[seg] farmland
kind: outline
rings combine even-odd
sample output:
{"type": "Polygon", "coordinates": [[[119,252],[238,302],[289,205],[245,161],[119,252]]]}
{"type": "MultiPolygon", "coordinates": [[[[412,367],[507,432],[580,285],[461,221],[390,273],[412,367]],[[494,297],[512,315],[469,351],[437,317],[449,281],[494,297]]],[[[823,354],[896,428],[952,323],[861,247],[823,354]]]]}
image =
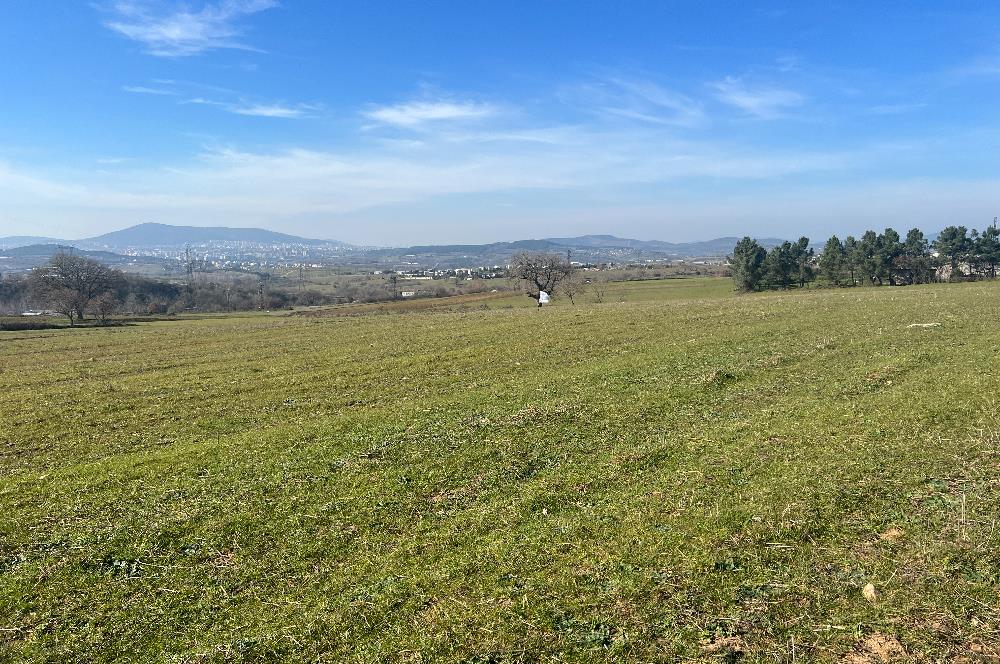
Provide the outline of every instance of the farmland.
{"type": "Polygon", "coordinates": [[[607,285],[607,297],[538,310],[528,298],[502,294],[415,310],[380,308],[184,319],[110,328],[0,332],[0,661],[544,661],[878,661],[1000,658],[1000,572],[997,396],[1000,392],[1000,286],[984,283],[808,290],[735,296],[724,279],[680,279],[607,285]]]}

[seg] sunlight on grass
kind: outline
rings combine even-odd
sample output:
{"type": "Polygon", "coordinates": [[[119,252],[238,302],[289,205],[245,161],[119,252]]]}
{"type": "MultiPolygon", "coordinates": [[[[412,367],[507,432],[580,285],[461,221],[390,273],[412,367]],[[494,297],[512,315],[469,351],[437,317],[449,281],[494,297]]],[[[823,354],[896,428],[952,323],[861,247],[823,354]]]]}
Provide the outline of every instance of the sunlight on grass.
{"type": "Polygon", "coordinates": [[[997,461],[1000,291],[994,283],[732,295],[728,279],[695,279],[617,284],[604,304],[497,306],[349,317],[251,316],[153,323],[121,328],[0,333],[0,652],[15,660],[250,660],[296,657],[324,661],[669,661],[679,657],[782,659],[834,659],[880,646],[944,660],[989,644],[998,626],[997,461]]]}

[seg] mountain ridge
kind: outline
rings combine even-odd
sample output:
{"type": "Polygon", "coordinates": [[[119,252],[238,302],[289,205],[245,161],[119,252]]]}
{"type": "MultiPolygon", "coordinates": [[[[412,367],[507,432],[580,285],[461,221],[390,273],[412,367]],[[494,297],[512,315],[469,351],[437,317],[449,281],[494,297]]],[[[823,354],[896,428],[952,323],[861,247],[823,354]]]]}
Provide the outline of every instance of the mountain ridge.
{"type": "MultiPolygon", "coordinates": [[[[339,241],[307,238],[265,229],[218,226],[185,226],[146,222],[88,238],[72,240],[30,236],[16,236],[0,237],[0,250],[31,245],[58,245],[92,250],[181,248],[186,245],[242,243],[296,245],[319,247],[327,245],[352,246],[339,241]]],[[[563,251],[567,249],[587,251],[616,250],[632,250],[683,256],[728,254],[739,238],[729,236],[694,242],[673,242],[624,238],[609,234],[589,234],[580,236],[527,239],[487,243],[433,244],[363,249],[358,250],[376,256],[438,253],[497,254],[518,251],[563,251]]],[[[774,238],[758,238],[766,248],[782,241],[774,238]]]]}
{"type": "Polygon", "coordinates": [[[0,238],[0,250],[4,250],[19,247],[34,245],[56,244],[65,245],[68,241],[62,239],[40,236],[6,236],[0,238]]]}
{"type": "Polygon", "coordinates": [[[345,244],[332,240],[325,240],[302,237],[265,229],[249,227],[203,226],[180,226],[150,222],[146,222],[126,228],[77,241],[74,244],[105,247],[177,247],[194,243],[211,243],[242,242],[262,244],[299,244],[313,246],[332,244],[345,244]]]}

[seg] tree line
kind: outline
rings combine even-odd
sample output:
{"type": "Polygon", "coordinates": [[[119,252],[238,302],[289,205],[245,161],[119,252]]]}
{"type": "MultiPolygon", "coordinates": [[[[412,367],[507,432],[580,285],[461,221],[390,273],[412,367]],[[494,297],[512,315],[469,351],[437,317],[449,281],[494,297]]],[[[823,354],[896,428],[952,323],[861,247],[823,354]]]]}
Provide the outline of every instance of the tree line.
{"type": "Polygon", "coordinates": [[[828,239],[819,255],[809,246],[809,238],[803,237],[793,243],[787,241],[768,250],[751,237],[744,237],[737,244],[729,260],[730,272],[737,289],[744,292],[801,287],[819,278],[834,286],[918,284],[944,280],[955,281],[996,278],[1000,257],[1000,231],[995,223],[981,232],[961,226],[948,226],[931,243],[918,228],[911,229],[903,239],[893,228],[887,228],[880,234],[870,230],[857,239],[849,235],[843,242],[835,235],[828,239]]]}
{"type": "Polygon", "coordinates": [[[312,289],[293,291],[271,288],[268,275],[256,275],[250,278],[229,280],[224,282],[190,281],[186,284],[162,281],[124,273],[89,258],[70,254],[57,254],[45,265],[34,269],[26,276],[8,275],[0,281],[0,312],[18,313],[31,309],[40,309],[65,316],[72,326],[90,317],[104,322],[116,314],[147,315],[172,314],[190,310],[216,312],[262,309],[277,309],[300,305],[328,304],[339,301],[336,297],[312,289]]]}
{"type": "MultiPolygon", "coordinates": [[[[0,280],[0,314],[18,314],[30,310],[40,310],[65,316],[71,326],[88,319],[106,322],[114,316],[168,315],[189,311],[218,313],[236,311],[263,310],[357,302],[366,303],[401,299],[402,291],[395,272],[377,275],[363,274],[337,276],[321,283],[322,290],[307,286],[301,279],[298,285],[277,279],[266,273],[238,275],[232,274],[206,276],[188,275],[186,282],[166,281],[122,272],[85,256],[63,253],[55,256],[45,265],[36,268],[26,275],[8,275],[0,280]]],[[[477,279],[467,283],[434,282],[420,288],[419,297],[442,297],[453,294],[484,291],[504,287],[485,280],[477,279]]]]}

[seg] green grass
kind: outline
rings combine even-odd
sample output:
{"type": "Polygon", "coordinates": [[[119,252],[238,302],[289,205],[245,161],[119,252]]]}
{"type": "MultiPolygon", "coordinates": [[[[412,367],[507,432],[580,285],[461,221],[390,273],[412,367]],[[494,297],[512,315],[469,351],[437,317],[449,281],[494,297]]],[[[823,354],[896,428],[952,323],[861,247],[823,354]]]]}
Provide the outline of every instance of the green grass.
{"type": "Polygon", "coordinates": [[[253,316],[166,321],[120,328],[0,333],[0,660],[23,661],[675,661],[680,658],[756,661],[868,660],[878,639],[930,660],[998,656],[1000,574],[997,397],[1000,386],[1000,286],[971,284],[732,295],[726,280],[681,280],[613,285],[605,304],[434,311],[358,317],[253,316]],[[873,603],[861,595],[870,582],[878,593],[873,603]]]}

